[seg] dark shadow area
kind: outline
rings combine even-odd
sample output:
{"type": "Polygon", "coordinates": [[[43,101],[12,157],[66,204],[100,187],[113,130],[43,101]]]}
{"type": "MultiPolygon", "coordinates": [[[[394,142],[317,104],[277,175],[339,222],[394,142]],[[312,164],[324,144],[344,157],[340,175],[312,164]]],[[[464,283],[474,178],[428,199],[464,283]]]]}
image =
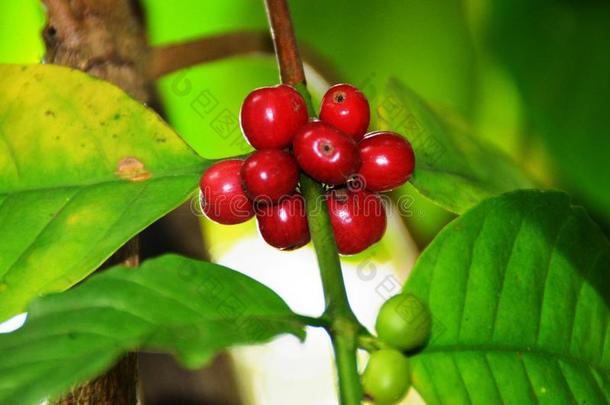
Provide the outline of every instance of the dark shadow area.
{"type": "MultiPolygon", "coordinates": [[[[171,355],[158,353],[139,353],[140,400],[147,405],[240,405],[241,401],[231,359],[227,354],[219,354],[208,367],[198,370],[188,370],[179,365],[171,355]]],[[[141,261],[168,253],[173,253],[203,260],[207,258],[197,218],[190,208],[190,201],[187,202],[153,224],[139,235],[141,261]]]]}

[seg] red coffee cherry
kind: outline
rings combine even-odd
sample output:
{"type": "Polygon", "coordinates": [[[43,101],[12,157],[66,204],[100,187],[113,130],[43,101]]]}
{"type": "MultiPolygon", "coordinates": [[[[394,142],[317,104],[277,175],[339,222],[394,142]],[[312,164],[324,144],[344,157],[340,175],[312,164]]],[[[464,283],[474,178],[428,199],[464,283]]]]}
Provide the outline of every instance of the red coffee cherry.
{"type": "Polygon", "coordinates": [[[362,138],[367,131],[370,119],[370,112],[368,100],[365,95],[356,88],[348,84],[338,84],[331,87],[325,94],[321,103],[320,118],[323,122],[327,123],[337,128],[358,141],[362,138]]]}
{"type": "Polygon", "coordinates": [[[308,122],[308,116],[305,101],[295,89],[287,85],[279,85],[274,87],[265,87],[254,90],[244,100],[240,113],[240,122],[243,133],[250,144],[256,149],[282,149],[288,147],[291,143],[294,135],[298,129],[308,122]]]}
{"type": "Polygon", "coordinates": [[[253,217],[254,214],[253,205],[246,195],[242,188],[241,181],[240,172],[243,161],[238,159],[229,159],[214,164],[208,168],[200,179],[201,201],[202,209],[208,218],[216,222],[223,224],[236,224],[244,222],[253,217]]]}
{"type": "Polygon", "coordinates": [[[245,189],[249,197],[256,202],[274,202],[278,200],[283,196],[291,195],[295,190],[298,183],[299,169],[296,161],[289,153],[279,150],[262,150],[255,152],[246,159],[241,169],[241,175],[245,189]]]}
{"type": "Polygon", "coordinates": [[[379,195],[363,191],[355,192],[344,189],[330,191],[327,197],[327,202],[331,221],[339,253],[346,255],[356,254],[364,250],[381,239],[386,229],[386,217],[385,208],[379,195]]]}
{"type": "Polygon", "coordinates": [[[361,162],[359,173],[366,183],[366,188],[370,191],[380,192],[390,190],[404,184],[411,176],[413,172],[415,164],[415,158],[413,150],[409,142],[404,138],[396,133],[380,131],[367,134],[359,144],[359,150],[361,162]]]}
{"type": "Polygon", "coordinates": [[[335,185],[345,183],[348,177],[356,172],[359,166],[359,158],[356,143],[351,138],[332,126],[319,122],[312,122],[301,128],[295,136],[293,143],[293,153],[302,170],[315,179],[323,183],[335,185]]]}
{"type": "Polygon", "coordinates": [[[304,200],[301,195],[296,194],[289,197],[283,197],[276,205],[261,205],[257,207],[256,214],[259,230],[262,236],[267,243],[272,246],[282,250],[292,250],[306,245],[310,239],[304,200]]]}

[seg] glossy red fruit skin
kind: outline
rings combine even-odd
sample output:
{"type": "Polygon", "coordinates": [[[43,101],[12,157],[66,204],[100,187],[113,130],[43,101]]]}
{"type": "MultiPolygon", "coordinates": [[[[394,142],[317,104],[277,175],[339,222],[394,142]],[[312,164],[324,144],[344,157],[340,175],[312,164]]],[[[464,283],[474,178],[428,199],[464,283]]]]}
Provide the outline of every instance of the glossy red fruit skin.
{"type": "Polygon", "coordinates": [[[387,221],[384,205],[379,195],[365,191],[354,192],[344,188],[331,191],[327,196],[326,200],[338,250],[342,255],[351,255],[361,252],[380,240],[384,235],[387,221]]]}
{"type": "Polygon", "coordinates": [[[301,195],[297,194],[291,196],[282,198],[277,204],[271,205],[259,205],[256,209],[256,214],[259,230],[263,238],[268,244],[281,250],[294,250],[307,244],[310,239],[304,200],[301,195]]]}
{"type": "Polygon", "coordinates": [[[284,84],[273,87],[265,87],[254,90],[247,96],[242,105],[240,113],[240,123],[243,133],[250,144],[256,149],[282,149],[287,147],[291,144],[293,137],[297,130],[308,122],[307,108],[304,99],[293,87],[284,84]]]}
{"type": "Polygon", "coordinates": [[[242,187],[242,185],[240,173],[243,161],[238,159],[229,159],[214,164],[206,170],[200,180],[201,202],[202,209],[206,216],[213,221],[226,225],[242,223],[246,221],[254,216],[253,202],[249,200],[242,187]]]}
{"type": "Polygon", "coordinates": [[[295,136],[293,143],[293,153],[301,169],[313,178],[324,183],[334,185],[345,183],[348,177],[357,172],[360,164],[358,150],[355,141],[337,129],[321,122],[311,122],[300,129],[295,136]]]}
{"type": "Polygon", "coordinates": [[[256,151],[246,159],[241,169],[241,176],[245,190],[249,197],[256,202],[266,202],[270,203],[278,201],[281,197],[285,196],[292,195],[298,183],[299,173],[299,168],[295,159],[287,152],[280,150],[271,150],[266,150],[256,151]]]}
{"type": "Polygon", "coordinates": [[[362,138],[368,129],[370,118],[370,110],[368,101],[365,95],[352,85],[346,84],[338,84],[331,87],[325,94],[321,103],[320,118],[323,122],[327,123],[337,128],[358,141],[362,138]]]}
{"type": "Polygon", "coordinates": [[[359,151],[361,163],[359,173],[366,184],[366,190],[377,192],[388,191],[405,183],[411,176],[415,167],[415,156],[411,145],[404,137],[392,132],[381,131],[367,134],[363,140],[359,143],[359,151]]]}

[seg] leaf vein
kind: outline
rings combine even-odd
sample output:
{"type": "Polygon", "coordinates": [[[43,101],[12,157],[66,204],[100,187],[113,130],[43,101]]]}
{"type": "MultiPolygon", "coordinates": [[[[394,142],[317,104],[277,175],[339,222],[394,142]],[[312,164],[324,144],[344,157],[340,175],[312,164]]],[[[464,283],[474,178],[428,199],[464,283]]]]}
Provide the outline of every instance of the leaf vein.
{"type": "Polygon", "coordinates": [[[453,363],[456,370],[456,373],[461,384],[466,394],[467,403],[472,405],[472,401],[470,393],[468,389],[468,387],[463,377],[457,361],[455,358],[455,351],[450,357],[453,363]]]}
{"type": "Polygon", "coordinates": [[[482,356],[485,365],[491,378],[494,383],[494,387],[497,394],[497,396],[500,400],[501,401],[503,400],[502,397],[501,391],[500,391],[498,382],[494,374],[488,359],[487,354],[488,353],[483,353],[482,356]]]}
{"type": "Polygon", "coordinates": [[[526,364],[523,355],[518,355],[519,363],[521,366],[524,372],[528,386],[528,390],[530,395],[530,398],[534,400],[537,405],[539,402],[539,400],[534,387],[526,364]]]}
{"type": "Polygon", "coordinates": [[[569,383],[567,376],[566,376],[562,366],[562,363],[560,359],[556,359],[556,361],[557,367],[559,371],[559,375],[569,394],[571,398],[571,399],[570,403],[578,405],[578,401],[569,383]]]}
{"type": "Polygon", "coordinates": [[[497,294],[498,298],[495,302],[493,317],[492,316],[493,322],[491,330],[492,339],[495,335],[497,325],[499,310],[500,303],[506,281],[508,274],[508,266],[513,256],[515,249],[516,243],[519,237],[524,225],[525,220],[525,216],[522,216],[520,220],[519,226],[517,231],[511,243],[510,254],[504,266],[502,266],[503,271],[500,285],[498,288],[498,292],[497,294]]]}
{"type": "Polygon", "coordinates": [[[148,285],[142,283],[137,280],[128,279],[123,277],[111,277],[111,279],[120,283],[129,284],[136,286],[144,290],[147,290],[151,292],[155,295],[157,295],[179,306],[196,315],[201,316],[201,311],[192,306],[180,301],[174,297],[165,293],[158,289],[152,287],[148,285]]]}
{"type": "Polygon", "coordinates": [[[479,228],[477,229],[476,234],[472,239],[472,244],[468,250],[469,254],[468,262],[468,266],[465,284],[465,289],[464,296],[462,304],[460,308],[459,322],[457,327],[458,339],[459,341],[462,331],[462,327],[466,304],[467,304],[468,293],[471,289],[469,285],[471,278],[471,274],[473,261],[472,258],[474,255],[474,251],[476,243],[480,236],[485,224],[487,216],[481,222],[479,228]]]}
{"type": "Polygon", "coordinates": [[[23,258],[27,256],[31,251],[34,247],[36,242],[65,209],[74,201],[74,198],[83,190],[79,189],[66,198],[66,200],[53,215],[50,219],[42,228],[39,232],[34,238],[10,266],[6,269],[5,274],[8,274],[23,258]]]}
{"type": "Polygon", "coordinates": [[[547,351],[537,347],[516,347],[504,345],[492,345],[474,344],[466,345],[463,344],[459,345],[449,345],[429,347],[422,352],[417,356],[424,356],[428,354],[432,355],[445,353],[458,352],[473,352],[510,353],[518,355],[527,354],[540,357],[554,359],[558,358],[570,363],[578,365],[579,364],[589,366],[603,371],[610,372],[610,365],[608,365],[590,360],[576,357],[572,355],[558,352],[547,351]]]}
{"type": "Polygon", "coordinates": [[[570,215],[565,216],[555,236],[547,262],[546,266],[544,268],[545,273],[544,276],[543,289],[539,306],[539,312],[538,321],[536,325],[536,330],[534,335],[536,336],[536,342],[539,342],[541,336],[540,335],[542,329],[542,325],[544,305],[546,292],[548,286],[548,282],[549,276],[551,272],[550,270],[552,261],[557,249],[557,246],[563,231],[565,227],[570,221],[574,217],[573,213],[568,214],[570,215]]]}

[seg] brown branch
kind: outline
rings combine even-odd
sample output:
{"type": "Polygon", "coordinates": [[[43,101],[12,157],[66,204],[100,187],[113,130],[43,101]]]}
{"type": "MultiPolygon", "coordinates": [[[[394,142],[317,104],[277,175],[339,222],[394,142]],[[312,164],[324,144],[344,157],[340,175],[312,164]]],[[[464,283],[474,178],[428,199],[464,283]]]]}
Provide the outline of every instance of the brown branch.
{"type": "Polygon", "coordinates": [[[45,57],[46,62],[70,66],[116,84],[135,98],[146,103],[151,101],[153,93],[148,76],[150,50],[147,45],[143,24],[136,1],[128,0],[43,0],[47,8],[48,22],[43,32],[47,50],[45,57]]]}
{"type": "MultiPolygon", "coordinates": [[[[153,47],[152,51],[150,76],[151,80],[155,80],[167,74],[196,65],[238,56],[252,54],[275,55],[274,46],[268,31],[238,31],[194,40],[186,42],[153,47]]],[[[340,75],[330,61],[306,43],[299,42],[299,46],[303,59],[326,79],[330,83],[341,82],[340,75]]]]}
{"type": "MultiPolygon", "coordinates": [[[[147,44],[141,12],[135,0],[43,0],[47,6],[48,22],[43,34],[47,49],[45,62],[70,66],[116,84],[137,100],[157,107],[150,70],[151,62],[151,51],[147,44]]],[[[107,372],[83,385],[72,389],[70,393],[52,403],[59,405],[111,404],[116,405],[133,405],[137,403],[138,383],[138,355],[132,353],[123,358],[107,372]]],[[[197,240],[200,234],[197,226],[191,228],[193,218],[187,205],[183,205],[180,211],[173,212],[117,251],[99,270],[107,268],[119,263],[132,267],[137,267],[140,256],[150,252],[152,243],[165,242],[155,254],[165,253],[169,248],[176,252],[188,253],[192,256],[199,252],[188,252],[183,244],[177,245],[178,237],[172,238],[171,229],[180,228],[180,236],[190,240],[197,240]],[[148,242],[146,249],[139,249],[139,240],[148,242]],[[179,224],[186,218],[192,221],[188,224],[179,224]],[[174,246],[167,244],[170,239],[174,246]]],[[[144,367],[143,376],[149,376],[147,387],[163,385],[158,383],[174,372],[181,380],[181,392],[199,393],[198,398],[206,402],[210,397],[229,403],[241,403],[234,389],[226,392],[222,400],[219,393],[209,394],[207,390],[220,378],[227,387],[235,384],[230,361],[215,362],[215,368],[206,372],[206,379],[202,382],[200,374],[186,374],[172,361],[163,363],[169,356],[158,355],[151,361],[150,355],[145,365],[160,373],[157,377],[144,367]],[[216,380],[209,375],[215,375],[216,380]]],[[[204,53],[196,46],[190,49],[165,48],[164,54],[168,57],[179,61],[186,56],[188,63],[191,52],[199,57],[204,53]]],[[[239,46],[262,46],[264,41],[238,37],[239,46]]],[[[165,386],[174,385],[175,381],[167,381],[165,386]]],[[[271,50],[271,44],[266,36],[267,47],[271,50]]],[[[171,64],[164,69],[171,69],[171,64]]]]}
{"type": "MultiPolygon", "coordinates": [[[[147,71],[149,54],[142,23],[136,3],[129,0],[43,0],[47,7],[48,21],[43,34],[47,49],[45,58],[46,62],[69,66],[114,83],[142,102],[150,102],[153,98],[152,87],[148,79],[147,71]]],[[[54,403],[63,405],[81,404],[102,404],[135,405],[137,401],[137,358],[135,354],[129,354],[103,375],[75,389],[54,403]]],[[[100,269],[107,268],[119,263],[135,268],[139,262],[138,238],[135,237],[113,255],[100,269]]]]}
{"type": "Polygon", "coordinates": [[[265,0],[271,33],[273,40],[281,77],[283,83],[294,85],[306,82],[302,61],[300,57],[288,6],[286,0],[265,0]]]}
{"type": "MultiPolygon", "coordinates": [[[[344,405],[354,405],[361,404],[363,396],[356,356],[358,334],[363,328],[356,318],[349,304],[337,249],[334,240],[330,217],[323,203],[321,208],[315,203],[320,201],[324,192],[321,185],[303,173],[301,177],[301,190],[306,202],[307,214],[311,237],[316,255],[326,303],[324,315],[329,317],[331,323],[327,330],[331,338],[337,369],[340,403],[344,405]]],[[[303,65],[299,55],[294,29],[286,0],[266,0],[266,7],[277,56],[282,82],[294,85],[304,98],[308,106],[308,113],[313,114],[311,99],[306,87],[303,65]]]]}
{"type": "Polygon", "coordinates": [[[273,52],[273,45],[268,33],[256,31],[241,31],[213,36],[178,44],[153,48],[150,76],[156,78],[180,69],[198,64],[255,52],[268,53],[273,52]]]}
{"type": "Polygon", "coordinates": [[[126,405],[137,404],[137,379],[134,370],[137,369],[137,356],[132,353],[125,357],[110,370],[103,375],[82,386],[78,387],[62,398],[52,403],[55,405],[95,405],[99,404],[126,405]]]}

